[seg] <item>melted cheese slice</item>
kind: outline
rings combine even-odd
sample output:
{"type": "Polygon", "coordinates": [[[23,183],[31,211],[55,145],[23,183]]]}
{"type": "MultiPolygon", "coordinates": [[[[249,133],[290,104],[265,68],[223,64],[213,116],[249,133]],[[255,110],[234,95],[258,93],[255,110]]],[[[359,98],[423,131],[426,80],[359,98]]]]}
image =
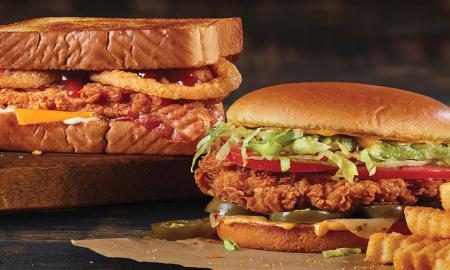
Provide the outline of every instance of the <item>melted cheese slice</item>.
{"type": "Polygon", "coordinates": [[[279,227],[288,230],[293,228],[297,225],[295,223],[291,223],[277,222],[271,221],[264,217],[260,216],[225,216],[222,222],[226,225],[230,225],[236,223],[247,224],[262,225],[266,225],[279,227]]]}
{"type": "MultiPolygon", "coordinates": [[[[374,218],[372,219],[333,219],[327,220],[314,224],[314,231],[317,236],[324,236],[330,231],[349,231],[351,232],[359,237],[367,239],[374,233],[388,231],[393,224],[399,219],[397,218],[374,218]]],[[[260,216],[224,216],[222,222],[226,225],[230,225],[235,223],[259,225],[274,226],[289,230],[295,228],[299,223],[293,223],[277,222],[271,221],[264,217],[260,216]]]]}
{"type": "Polygon", "coordinates": [[[40,110],[30,109],[16,108],[15,111],[17,120],[19,125],[26,125],[47,123],[54,122],[61,122],[65,120],[78,117],[83,118],[88,118],[93,117],[94,114],[91,112],[72,112],[49,110],[40,110]]]}
{"type": "Polygon", "coordinates": [[[340,231],[347,230],[351,232],[359,237],[367,239],[373,234],[379,232],[387,232],[390,228],[399,218],[374,218],[372,219],[340,219],[326,220],[315,224],[314,227],[315,234],[318,236],[323,236],[330,231],[340,231]]]}

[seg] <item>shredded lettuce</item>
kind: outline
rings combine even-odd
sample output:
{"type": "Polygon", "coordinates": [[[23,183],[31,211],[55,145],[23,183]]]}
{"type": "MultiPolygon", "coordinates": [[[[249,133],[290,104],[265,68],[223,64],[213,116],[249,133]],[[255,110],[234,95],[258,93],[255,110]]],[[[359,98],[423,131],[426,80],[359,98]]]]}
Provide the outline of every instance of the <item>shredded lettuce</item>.
{"type": "Polygon", "coordinates": [[[369,150],[365,149],[360,151],[359,152],[356,156],[356,158],[360,161],[364,163],[370,176],[375,174],[376,172],[376,167],[375,163],[372,159],[369,154],[369,150]]]}
{"type": "Polygon", "coordinates": [[[248,146],[248,149],[259,153],[260,154],[265,158],[269,160],[272,160],[274,156],[275,156],[279,155],[282,148],[282,145],[276,142],[263,142],[265,143],[261,143],[253,144],[248,146]]]}
{"type": "Polygon", "coordinates": [[[350,137],[346,136],[336,135],[335,136],[327,137],[323,137],[321,138],[321,142],[326,144],[330,146],[332,148],[329,150],[339,150],[342,148],[338,145],[340,145],[344,147],[350,151],[354,149],[356,145],[355,141],[350,137]]]}
{"type": "Polygon", "coordinates": [[[279,156],[281,171],[285,172],[289,170],[290,168],[290,158],[286,156],[281,156],[280,158],[279,156]]]}
{"type": "Polygon", "coordinates": [[[324,258],[337,257],[345,256],[353,254],[361,254],[361,252],[362,252],[360,248],[337,248],[339,249],[332,250],[328,250],[322,251],[322,254],[324,258]]]}
{"type": "Polygon", "coordinates": [[[319,143],[318,136],[306,136],[295,140],[292,145],[292,152],[296,154],[307,155],[316,154],[330,149],[332,147],[328,145],[320,142],[319,143]]]}
{"type": "Polygon", "coordinates": [[[212,146],[223,138],[230,136],[235,128],[235,126],[224,123],[218,122],[214,127],[209,129],[207,135],[201,140],[199,142],[196,148],[197,150],[194,156],[191,166],[191,172],[193,172],[193,169],[199,157],[204,154],[209,154],[212,146]]]}
{"type": "Polygon", "coordinates": [[[236,251],[240,249],[239,245],[232,240],[228,238],[225,238],[224,241],[224,248],[229,251],[236,251]]]}
{"type": "Polygon", "coordinates": [[[261,128],[258,128],[256,129],[246,137],[244,139],[242,143],[241,152],[242,159],[243,161],[243,165],[245,166],[247,162],[247,147],[250,141],[257,136],[259,132],[260,134],[261,128]]]}
{"type": "Polygon", "coordinates": [[[202,154],[210,154],[213,147],[220,146],[215,158],[222,160],[227,157],[232,148],[239,146],[244,166],[249,158],[255,159],[262,158],[270,160],[279,160],[282,171],[289,171],[292,160],[306,160],[337,167],[337,171],[333,179],[344,179],[351,182],[358,175],[357,164],[364,164],[370,175],[375,174],[377,166],[381,167],[398,166],[416,166],[428,164],[441,165],[450,165],[450,146],[446,144],[419,143],[412,144],[390,141],[381,141],[367,148],[360,147],[354,137],[339,135],[326,137],[317,135],[305,134],[301,130],[274,128],[257,128],[253,129],[226,123],[218,123],[208,131],[207,135],[197,144],[197,151],[193,159],[191,171],[202,154]],[[258,154],[248,157],[247,150],[253,151],[258,154]]]}
{"type": "Polygon", "coordinates": [[[336,174],[331,178],[338,181],[341,177],[350,182],[353,182],[354,177],[358,175],[357,166],[351,160],[346,157],[344,153],[339,151],[335,152],[333,152],[328,150],[323,152],[318,156],[324,156],[326,157],[339,168],[336,174]]]}

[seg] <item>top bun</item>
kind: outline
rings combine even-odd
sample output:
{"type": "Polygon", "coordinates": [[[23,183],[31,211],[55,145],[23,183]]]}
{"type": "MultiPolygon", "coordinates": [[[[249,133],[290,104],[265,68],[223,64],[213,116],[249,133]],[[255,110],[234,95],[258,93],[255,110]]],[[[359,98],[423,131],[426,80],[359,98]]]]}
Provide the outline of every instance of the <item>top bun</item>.
{"type": "Polygon", "coordinates": [[[267,87],[250,93],[237,100],[230,108],[227,113],[228,121],[234,124],[249,127],[264,127],[297,128],[313,134],[321,134],[327,136],[335,134],[341,134],[357,136],[372,136],[387,140],[422,142],[450,142],[450,108],[434,99],[420,94],[393,88],[354,83],[332,82],[318,82],[316,83],[300,83],[284,84],[267,87]]]}

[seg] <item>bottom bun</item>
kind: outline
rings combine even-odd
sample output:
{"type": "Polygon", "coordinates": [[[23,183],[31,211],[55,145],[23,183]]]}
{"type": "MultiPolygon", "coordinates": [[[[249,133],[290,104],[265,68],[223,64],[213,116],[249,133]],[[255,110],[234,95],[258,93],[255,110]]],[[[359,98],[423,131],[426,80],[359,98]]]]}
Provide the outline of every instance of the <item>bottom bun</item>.
{"type": "MultiPolygon", "coordinates": [[[[299,224],[291,229],[284,229],[276,226],[238,223],[234,223],[226,225],[221,221],[216,228],[218,236],[223,240],[226,238],[230,239],[237,243],[240,247],[274,251],[295,252],[320,252],[326,250],[331,250],[339,248],[359,248],[363,251],[367,250],[368,239],[361,238],[348,231],[330,231],[324,236],[317,236],[314,231],[314,224],[299,224]]],[[[403,233],[408,232],[405,221],[401,221],[396,223],[392,226],[390,231],[402,232],[403,233]]]]}
{"type": "Polygon", "coordinates": [[[120,121],[111,121],[99,120],[73,125],[67,125],[61,122],[20,126],[14,113],[0,113],[0,150],[30,152],[36,150],[47,152],[82,153],[134,154],[184,155],[192,155],[195,151],[197,141],[193,141],[188,143],[176,143],[160,137],[157,133],[151,132],[141,125],[133,121],[128,120],[120,121]]]}

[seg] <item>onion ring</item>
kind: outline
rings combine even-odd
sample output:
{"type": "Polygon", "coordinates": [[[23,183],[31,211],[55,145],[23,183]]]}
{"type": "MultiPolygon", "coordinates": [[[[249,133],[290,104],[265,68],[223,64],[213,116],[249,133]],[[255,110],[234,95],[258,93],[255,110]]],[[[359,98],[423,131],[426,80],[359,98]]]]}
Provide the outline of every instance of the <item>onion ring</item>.
{"type": "Polygon", "coordinates": [[[59,77],[56,73],[47,71],[17,71],[7,70],[0,74],[0,87],[7,88],[19,88],[21,89],[38,88],[58,81],[59,77]]]}
{"type": "Polygon", "coordinates": [[[194,100],[217,99],[225,99],[230,93],[238,88],[242,81],[242,77],[237,68],[230,62],[222,58],[213,66],[218,76],[213,79],[203,83],[197,83],[193,86],[186,86],[173,83],[165,84],[151,78],[143,78],[133,72],[129,72],[117,70],[111,71],[104,71],[90,75],[91,80],[99,83],[113,86],[133,90],[148,95],[171,99],[185,99],[194,100]]]}

